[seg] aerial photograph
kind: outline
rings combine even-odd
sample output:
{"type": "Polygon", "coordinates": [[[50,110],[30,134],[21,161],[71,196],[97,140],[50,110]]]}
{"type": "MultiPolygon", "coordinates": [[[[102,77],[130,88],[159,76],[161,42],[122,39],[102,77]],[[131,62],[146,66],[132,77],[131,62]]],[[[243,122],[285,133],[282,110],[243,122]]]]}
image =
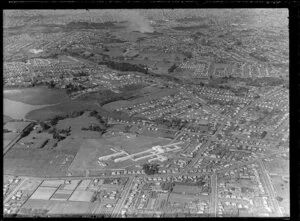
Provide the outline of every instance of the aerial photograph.
{"type": "Polygon", "coordinates": [[[3,217],[162,217],[290,217],[289,124],[289,34],[288,9],[275,8],[211,9],[91,9],[3,10],[3,217]]]}

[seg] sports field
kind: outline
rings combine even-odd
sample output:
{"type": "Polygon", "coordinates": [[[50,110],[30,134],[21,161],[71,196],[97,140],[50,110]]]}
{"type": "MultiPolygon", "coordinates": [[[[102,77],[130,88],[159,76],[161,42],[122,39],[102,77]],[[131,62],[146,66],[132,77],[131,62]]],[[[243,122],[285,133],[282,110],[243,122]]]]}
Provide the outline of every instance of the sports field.
{"type": "Polygon", "coordinates": [[[39,187],[30,198],[31,199],[32,199],[49,200],[52,195],[53,195],[56,190],[56,188],[48,187],[39,187]]]}

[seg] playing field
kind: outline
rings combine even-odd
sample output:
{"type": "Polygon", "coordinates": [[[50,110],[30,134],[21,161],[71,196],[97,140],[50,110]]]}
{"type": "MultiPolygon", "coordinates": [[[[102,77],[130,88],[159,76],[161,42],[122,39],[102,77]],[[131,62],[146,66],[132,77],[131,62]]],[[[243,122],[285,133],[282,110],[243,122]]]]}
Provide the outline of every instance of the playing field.
{"type": "Polygon", "coordinates": [[[31,199],[32,199],[49,200],[52,195],[53,195],[56,190],[56,188],[48,187],[39,187],[30,198],[31,199]]]}
{"type": "Polygon", "coordinates": [[[46,187],[52,187],[56,188],[55,187],[57,188],[62,184],[64,183],[64,180],[45,180],[41,185],[41,186],[46,187]]]}
{"type": "Polygon", "coordinates": [[[168,202],[172,202],[187,203],[197,200],[198,199],[194,196],[196,195],[188,195],[175,193],[171,193],[169,197],[168,202]]]}
{"type": "Polygon", "coordinates": [[[76,190],[75,190],[71,197],[70,197],[69,201],[75,201],[90,202],[94,193],[93,191],[76,190]]]}

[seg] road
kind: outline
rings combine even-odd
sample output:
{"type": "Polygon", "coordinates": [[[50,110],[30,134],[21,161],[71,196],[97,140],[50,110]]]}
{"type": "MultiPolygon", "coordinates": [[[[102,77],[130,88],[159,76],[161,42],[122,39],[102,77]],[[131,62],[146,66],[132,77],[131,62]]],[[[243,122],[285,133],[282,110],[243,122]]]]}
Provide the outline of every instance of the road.
{"type": "Polygon", "coordinates": [[[129,192],[131,188],[130,188],[135,178],[130,177],[128,181],[124,188],[123,192],[122,192],[120,200],[118,201],[112,213],[112,217],[119,217],[119,215],[121,211],[121,209],[125,201],[128,197],[129,192]]]}
{"type": "Polygon", "coordinates": [[[216,217],[217,203],[217,175],[218,174],[214,173],[213,174],[211,177],[211,187],[210,204],[210,208],[209,206],[210,211],[209,214],[214,217],[216,217]]]}
{"type": "Polygon", "coordinates": [[[31,127],[33,123],[31,123],[25,127],[20,133],[17,137],[16,137],[4,148],[3,152],[3,156],[5,156],[6,153],[19,141],[22,137],[22,135],[23,131],[29,127],[31,127]]]}
{"type": "Polygon", "coordinates": [[[276,195],[275,195],[273,187],[269,176],[267,176],[267,172],[263,163],[260,158],[258,161],[258,162],[261,169],[262,175],[262,180],[272,203],[274,210],[275,216],[279,216],[282,217],[282,213],[279,206],[277,201],[276,200],[276,195]]]}
{"type": "Polygon", "coordinates": [[[24,182],[28,180],[28,177],[23,177],[21,181],[14,189],[4,200],[4,204],[3,202],[4,205],[10,198],[11,200],[11,198],[19,189],[24,182]]]}

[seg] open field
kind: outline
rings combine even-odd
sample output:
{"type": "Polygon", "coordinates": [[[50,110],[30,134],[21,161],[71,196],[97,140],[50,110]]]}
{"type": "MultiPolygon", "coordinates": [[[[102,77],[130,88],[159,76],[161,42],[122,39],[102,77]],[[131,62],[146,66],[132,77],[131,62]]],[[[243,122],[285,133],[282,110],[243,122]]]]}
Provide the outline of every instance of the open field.
{"type": "Polygon", "coordinates": [[[59,215],[67,214],[71,215],[80,214],[91,214],[91,213],[93,209],[96,205],[88,202],[78,202],[66,201],[46,200],[33,200],[29,199],[24,205],[23,208],[41,209],[45,209],[48,210],[48,214],[59,215]]]}
{"type": "Polygon", "coordinates": [[[74,191],[80,182],[82,180],[71,180],[71,183],[61,185],[59,189],[62,190],[67,190],[74,191]]]}
{"type": "Polygon", "coordinates": [[[26,115],[32,111],[49,106],[50,105],[31,105],[23,103],[18,101],[14,101],[9,99],[4,98],[3,101],[3,114],[10,117],[10,118],[17,119],[21,119],[25,118],[26,115]]]}
{"type": "Polygon", "coordinates": [[[3,124],[7,124],[6,123],[13,120],[14,119],[6,115],[3,115],[3,124]]]}
{"type": "Polygon", "coordinates": [[[21,122],[9,122],[4,125],[4,129],[6,129],[10,131],[16,132],[20,132],[30,124],[30,122],[25,122],[19,121],[21,122]]]}
{"type": "Polygon", "coordinates": [[[68,96],[64,90],[46,89],[48,88],[42,87],[34,87],[34,88],[12,89],[4,89],[4,98],[15,101],[18,101],[27,104],[34,105],[38,105],[55,104],[63,102],[70,100],[68,96]]]}
{"type": "Polygon", "coordinates": [[[108,155],[114,153],[110,148],[114,147],[109,145],[111,144],[102,139],[88,139],[83,142],[72,164],[70,165],[69,170],[71,172],[78,171],[82,171],[90,169],[97,168],[101,169],[101,168],[97,163],[98,157],[108,155]]]}
{"type": "Polygon", "coordinates": [[[278,202],[280,206],[284,208],[284,214],[290,214],[290,190],[289,185],[290,187],[289,179],[283,179],[283,177],[279,176],[270,176],[275,190],[277,199],[276,199],[278,202]]]}
{"type": "Polygon", "coordinates": [[[157,145],[164,145],[170,142],[170,141],[171,140],[158,137],[158,138],[142,136],[136,136],[133,134],[123,134],[125,135],[107,138],[108,141],[113,143],[114,145],[119,147],[124,150],[128,153],[131,154],[141,152],[149,149],[157,145]]]}
{"type": "Polygon", "coordinates": [[[42,180],[36,179],[28,179],[20,186],[19,190],[22,191],[27,191],[29,193],[33,193],[34,190],[40,185],[41,181],[42,180]]]}
{"type": "Polygon", "coordinates": [[[67,169],[75,156],[77,150],[75,145],[72,149],[60,149],[59,147],[56,149],[31,149],[17,148],[13,148],[5,155],[4,160],[4,174],[16,175],[31,176],[52,177],[50,176],[66,175],[67,169]]]}
{"type": "Polygon", "coordinates": [[[265,166],[266,164],[266,169],[271,173],[279,174],[286,175],[284,174],[289,174],[289,161],[287,160],[283,160],[275,158],[275,159],[270,162],[264,162],[265,166]]]}
{"type": "Polygon", "coordinates": [[[75,190],[71,197],[70,196],[69,201],[75,201],[90,202],[94,193],[93,191],[87,191],[79,190],[75,190]]]}
{"type": "Polygon", "coordinates": [[[8,133],[4,133],[3,136],[3,144],[5,148],[13,139],[15,139],[18,135],[18,133],[10,132],[8,133]]]}
{"type": "Polygon", "coordinates": [[[26,116],[27,119],[36,120],[46,120],[51,119],[56,116],[59,115],[63,115],[68,114],[74,111],[91,110],[95,110],[99,109],[99,105],[98,107],[95,102],[90,101],[84,102],[86,101],[82,101],[70,100],[72,101],[67,101],[59,104],[43,108],[29,112],[26,116]]]}
{"type": "MultiPolygon", "coordinates": [[[[135,104],[142,103],[155,99],[160,99],[161,97],[176,93],[177,93],[177,90],[175,89],[157,89],[156,92],[148,93],[149,94],[144,94],[144,96],[133,100],[121,100],[109,103],[104,105],[103,108],[107,110],[115,110],[122,107],[129,107],[135,104]]],[[[147,90],[149,91],[150,89],[148,88],[147,90]]]]}
{"type": "Polygon", "coordinates": [[[99,166],[97,162],[99,157],[109,155],[115,153],[111,148],[118,150],[123,150],[129,153],[129,154],[136,153],[149,149],[156,145],[162,145],[166,144],[170,142],[170,140],[162,138],[144,137],[143,136],[135,137],[131,134],[125,134],[125,135],[107,138],[108,139],[91,139],[85,140],[77,154],[69,169],[70,172],[84,172],[89,169],[91,175],[100,170],[123,168],[133,165],[147,162],[148,159],[138,161],[134,162],[130,160],[126,160],[122,162],[115,163],[112,159],[104,162],[108,165],[105,167],[99,166]]]}
{"type": "Polygon", "coordinates": [[[46,187],[54,187],[58,188],[60,185],[64,183],[64,180],[45,180],[41,185],[41,186],[46,187]]]}
{"type": "Polygon", "coordinates": [[[31,199],[35,199],[46,200],[50,199],[50,198],[54,193],[56,190],[56,188],[48,187],[39,187],[30,198],[31,199]]]}
{"type": "Polygon", "coordinates": [[[176,184],[174,187],[172,192],[175,193],[181,194],[183,193],[189,195],[194,195],[200,192],[200,188],[199,190],[198,186],[192,185],[186,185],[176,184]]]}
{"type": "Polygon", "coordinates": [[[74,118],[68,118],[58,121],[56,127],[58,130],[67,129],[71,126],[71,137],[84,138],[100,138],[102,134],[96,131],[83,131],[82,128],[88,128],[90,125],[101,126],[98,121],[95,117],[91,117],[89,116],[89,112],[85,112],[84,114],[78,117],[74,118]]]}
{"type": "Polygon", "coordinates": [[[198,199],[194,196],[196,195],[189,195],[174,193],[170,193],[170,195],[168,199],[168,202],[174,202],[185,203],[189,203],[189,202],[197,200],[198,199]]]}

